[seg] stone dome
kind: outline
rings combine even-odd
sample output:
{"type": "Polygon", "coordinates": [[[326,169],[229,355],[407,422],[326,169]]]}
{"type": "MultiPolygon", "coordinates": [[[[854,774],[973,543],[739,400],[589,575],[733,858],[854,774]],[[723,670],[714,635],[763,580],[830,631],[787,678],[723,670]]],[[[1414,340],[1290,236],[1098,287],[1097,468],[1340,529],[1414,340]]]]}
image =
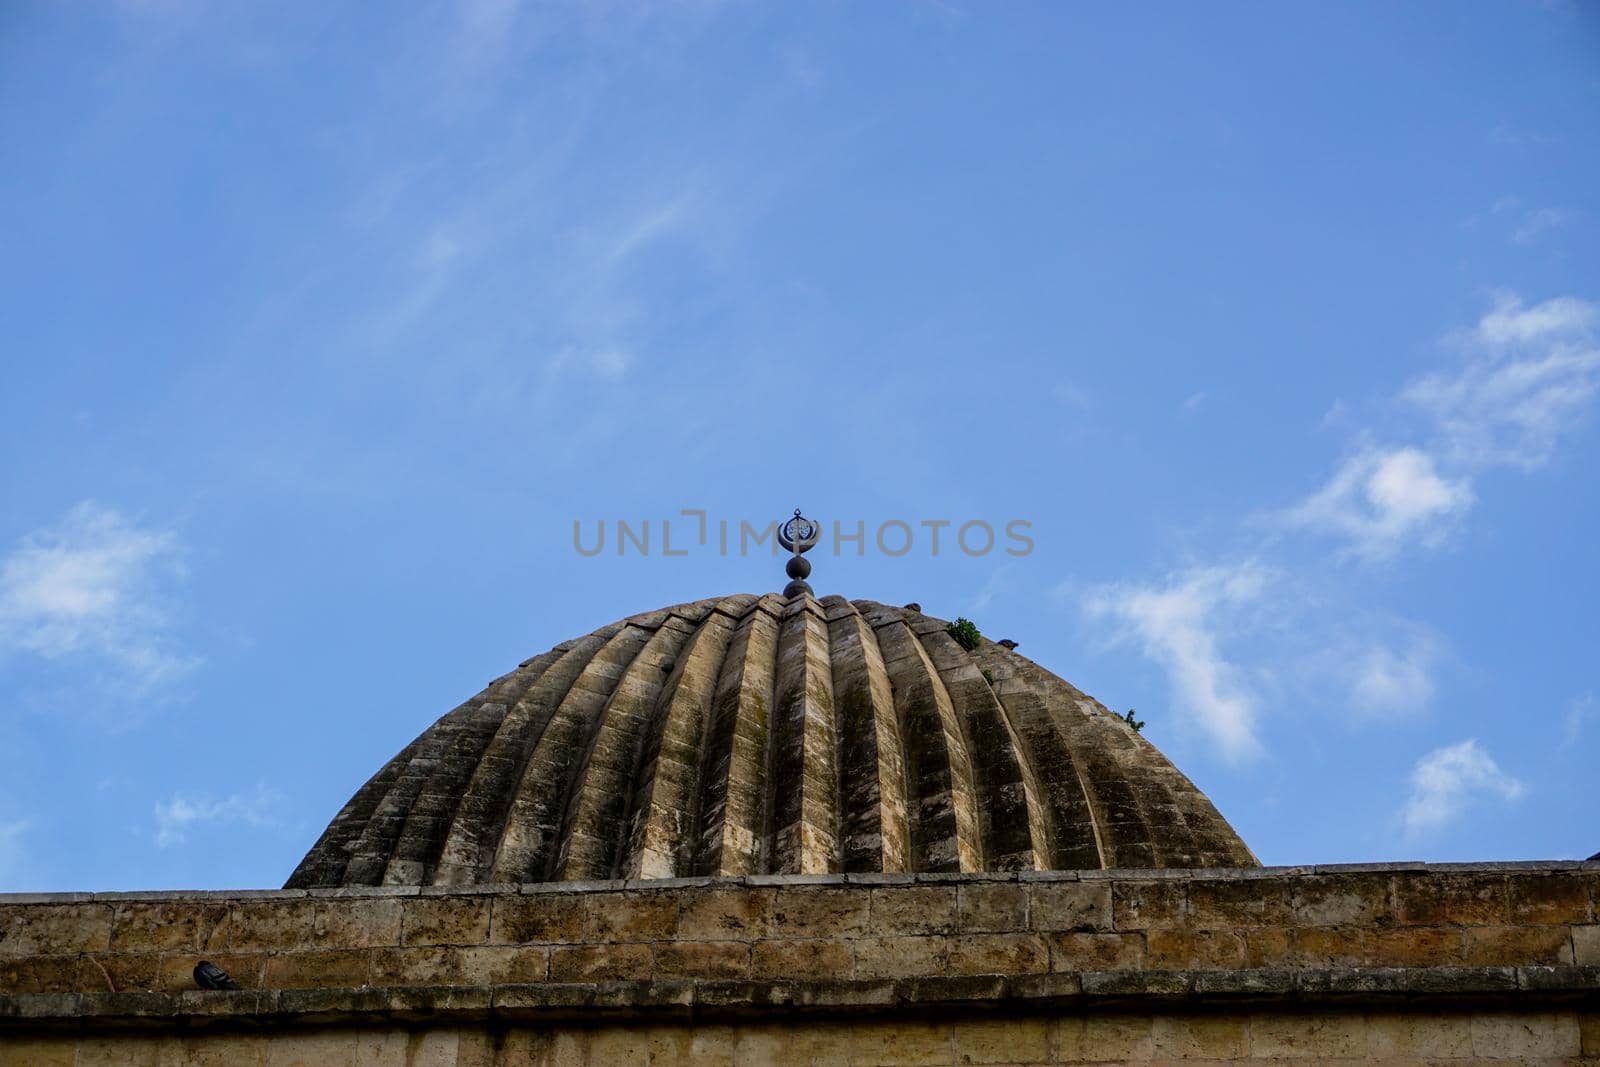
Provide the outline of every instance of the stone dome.
{"type": "Polygon", "coordinates": [[[286,886],[437,885],[776,873],[1007,871],[1049,869],[1257,866],[1256,858],[1201,791],[1117,715],[1025,657],[985,639],[969,652],[947,632],[947,622],[908,608],[801,593],[792,597],[742,594],[687,603],[625,618],[526,661],[425,730],[356,792],[296,869],[286,886]]]}

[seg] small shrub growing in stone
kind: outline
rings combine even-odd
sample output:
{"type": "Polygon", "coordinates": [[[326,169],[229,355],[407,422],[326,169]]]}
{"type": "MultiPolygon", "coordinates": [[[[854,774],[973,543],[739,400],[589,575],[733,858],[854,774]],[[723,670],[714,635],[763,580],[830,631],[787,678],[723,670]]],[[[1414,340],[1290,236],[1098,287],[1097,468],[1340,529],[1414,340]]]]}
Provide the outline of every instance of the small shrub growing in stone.
{"type": "Polygon", "coordinates": [[[1140,732],[1146,724],[1143,720],[1137,720],[1134,715],[1134,709],[1130,708],[1123,717],[1123,721],[1136,732],[1140,732]]]}
{"type": "Polygon", "coordinates": [[[972,651],[978,646],[981,635],[976,625],[964,617],[959,617],[947,626],[947,631],[966,651],[972,651]]]}

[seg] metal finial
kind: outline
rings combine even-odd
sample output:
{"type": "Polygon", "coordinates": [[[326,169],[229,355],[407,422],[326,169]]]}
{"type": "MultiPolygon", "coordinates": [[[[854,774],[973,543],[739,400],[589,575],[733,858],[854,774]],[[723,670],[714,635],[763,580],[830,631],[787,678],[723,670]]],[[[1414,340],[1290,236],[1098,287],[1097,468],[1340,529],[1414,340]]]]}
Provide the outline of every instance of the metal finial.
{"type": "Polygon", "coordinates": [[[820,533],[820,524],[803,516],[800,509],[796,507],[792,517],[783,523],[777,531],[777,538],[782,547],[791,551],[792,555],[786,565],[786,573],[792,579],[783,590],[783,597],[788,598],[812,593],[812,589],[804,580],[811,573],[811,564],[801,556],[817,544],[820,533]]]}

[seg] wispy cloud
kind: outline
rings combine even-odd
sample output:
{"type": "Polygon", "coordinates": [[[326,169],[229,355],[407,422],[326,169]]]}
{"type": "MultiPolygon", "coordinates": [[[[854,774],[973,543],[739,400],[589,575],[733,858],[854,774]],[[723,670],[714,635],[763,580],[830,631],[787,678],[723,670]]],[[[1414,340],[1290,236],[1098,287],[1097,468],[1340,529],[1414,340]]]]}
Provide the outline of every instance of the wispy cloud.
{"type": "Polygon", "coordinates": [[[116,512],[87,501],[74,507],[58,524],[29,533],[0,564],[0,652],[25,653],[51,660],[92,658],[113,664],[122,680],[142,690],[175,680],[198,662],[177,646],[167,608],[174,586],[182,579],[181,550],[172,533],[140,527],[116,512]]]}
{"type": "Polygon", "coordinates": [[[1094,588],[1084,600],[1084,609],[1091,618],[1108,620],[1115,625],[1113,639],[1133,642],[1164,669],[1177,701],[1230,760],[1255,756],[1261,749],[1255,730],[1257,702],[1238,669],[1221,651],[1219,635],[1234,611],[1261,598],[1273,575],[1253,562],[1230,567],[1208,567],[1187,571],[1155,585],[1111,584],[1094,588]]]}
{"type": "Polygon", "coordinates": [[[278,790],[259,784],[250,793],[235,793],[219,800],[205,795],[177,794],[155,806],[154,813],[157,846],[165,848],[183,844],[192,830],[202,825],[218,825],[237,824],[258,828],[282,825],[275,813],[282,808],[286,799],[278,790]]]}
{"type": "Polygon", "coordinates": [[[1544,234],[1559,228],[1571,222],[1575,217],[1572,212],[1554,208],[1541,208],[1524,214],[1513,231],[1512,240],[1519,244],[1532,244],[1544,234]]]}
{"type": "Polygon", "coordinates": [[[1401,398],[1430,416],[1436,430],[1437,450],[1450,461],[1470,469],[1499,464],[1530,468],[1547,462],[1560,440],[1580,424],[1600,387],[1600,352],[1593,335],[1600,309],[1588,301],[1570,297],[1554,299],[1529,307],[1514,295],[1506,295],[1460,340],[1471,356],[1458,370],[1424,377],[1405,386],[1401,398]]]}
{"type": "Polygon", "coordinates": [[[1474,497],[1468,482],[1441,478],[1430,455],[1413,448],[1370,449],[1348,458],[1321,489],[1282,516],[1289,525],[1344,536],[1356,553],[1373,558],[1387,557],[1412,540],[1434,545],[1443,537],[1449,521],[1469,510],[1474,497]]]}
{"type": "Polygon", "coordinates": [[[1600,710],[1594,694],[1590,692],[1573,699],[1570,703],[1563,719],[1563,745],[1568,746],[1575,744],[1587,729],[1590,722],[1600,715],[1600,710]]]}
{"type": "Polygon", "coordinates": [[[1408,645],[1398,649],[1385,645],[1371,645],[1356,659],[1350,689],[1350,702],[1357,715],[1392,714],[1401,715],[1422,711],[1431,701],[1435,691],[1434,672],[1439,653],[1438,642],[1421,634],[1414,636],[1408,645]]]}
{"type": "Polygon", "coordinates": [[[1534,468],[1548,461],[1561,441],[1585,420],[1600,387],[1600,351],[1592,335],[1600,310],[1585,300],[1565,296],[1531,306],[1507,294],[1471,329],[1453,338],[1467,356],[1459,367],[1413,380],[1398,393],[1404,409],[1424,414],[1413,445],[1366,445],[1344,461],[1318,491],[1277,515],[1283,524],[1342,537],[1354,553],[1370,559],[1385,559],[1412,545],[1435,546],[1474,502],[1473,477],[1492,466],[1534,468]]]}
{"type": "Polygon", "coordinates": [[[1413,839],[1441,828],[1460,817],[1475,799],[1486,797],[1510,801],[1519,798],[1527,789],[1522,782],[1505,773],[1474,738],[1439,748],[1419,759],[1410,775],[1411,792],[1400,815],[1406,834],[1413,839]]]}

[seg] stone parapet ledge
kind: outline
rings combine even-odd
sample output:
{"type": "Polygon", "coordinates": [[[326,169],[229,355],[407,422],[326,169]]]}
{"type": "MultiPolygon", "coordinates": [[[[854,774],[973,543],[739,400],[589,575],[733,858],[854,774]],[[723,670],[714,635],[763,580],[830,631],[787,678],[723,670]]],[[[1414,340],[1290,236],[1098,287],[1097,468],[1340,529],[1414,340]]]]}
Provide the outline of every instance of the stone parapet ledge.
{"type": "Polygon", "coordinates": [[[272,1030],[288,1026],[427,1024],[432,1025],[595,1023],[631,1020],[733,1021],[782,1018],[927,1016],[942,1010],[988,1014],[1055,1012],[1198,1012],[1310,1008],[1343,1010],[1502,1007],[1513,997],[1521,1008],[1579,1005],[1592,1009],[1600,1000],[1600,967],[1539,968],[1374,968],[1161,972],[1085,972],[1081,975],[933,977],[880,981],[795,982],[697,981],[558,983],[466,987],[408,986],[282,990],[20,994],[0,997],[0,1027],[47,1031],[160,1030],[179,1022],[187,1030],[248,1027],[272,1030]]]}
{"type": "Polygon", "coordinates": [[[1516,1001],[1594,999],[1600,965],[1600,863],[1547,862],[1461,865],[1397,864],[1227,870],[1139,870],[948,875],[775,876],[505,886],[25,895],[0,896],[0,1025],[124,1025],[132,1021],[400,1018],[410,1011],[470,1018],[603,1011],[701,1015],[774,1009],[839,1012],[964,1003],[993,1010],[1055,1000],[1085,1007],[1248,999],[1321,1003],[1415,998],[1516,1001]],[[238,994],[194,991],[190,971],[200,957],[221,964],[246,988],[238,994]]]}

